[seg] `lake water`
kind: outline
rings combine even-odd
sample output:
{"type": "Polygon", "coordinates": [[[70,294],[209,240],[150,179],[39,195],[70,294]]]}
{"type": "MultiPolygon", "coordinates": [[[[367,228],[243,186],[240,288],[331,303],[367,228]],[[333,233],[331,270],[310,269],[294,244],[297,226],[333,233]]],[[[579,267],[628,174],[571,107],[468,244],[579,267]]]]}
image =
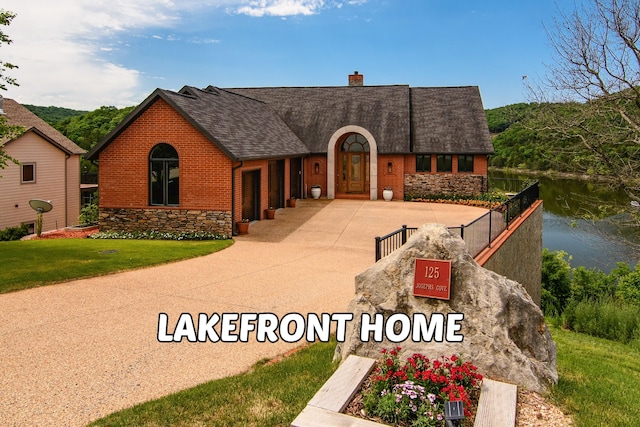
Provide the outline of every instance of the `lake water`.
{"type": "Polygon", "coordinates": [[[573,179],[558,179],[492,172],[489,181],[490,188],[500,188],[516,192],[517,181],[536,179],[540,182],[540,197],[544,203],[543,226],[543,247],[553,250],[562,250],[571,255],[571,266],[576,267],[581,265],[590,268],[596,268],[608,273],[616,266],[616,262],[625,262],[633,267],[640,261],[640,227],[633,224],[629,211],[630,199],[621,191],[612,189],[607,184],[573,179]]]}

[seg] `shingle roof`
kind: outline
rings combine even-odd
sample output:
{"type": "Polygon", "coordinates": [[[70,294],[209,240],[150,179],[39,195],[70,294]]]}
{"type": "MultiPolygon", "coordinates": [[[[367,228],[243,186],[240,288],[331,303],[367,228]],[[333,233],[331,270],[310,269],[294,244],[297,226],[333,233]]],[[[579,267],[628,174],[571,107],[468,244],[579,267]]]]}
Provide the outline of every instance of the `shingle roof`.
{"type": "Polygon", "coordinates": [[[201,90],[191,87],[185,87],[178,93],[165,91],[166,95],[214,139],[220,144],[237,160],[260,159],[278,157],[290,157],[308,154],[309,150],[273,110],[270,106],[256,100],[217,88],[210,87],[206,90],[201,90]]]}
{"type": "Polygon", "coordinates": [[[463,87],[411,88],[412,151],[418,153],[449,153],[472,154],[488,154],[494,152],[478,86],[463,87]]]}
{"type": "Polygon", "coordinates": [[[376,139],[380,153],[404,152],[409,153],[410,146],[409,85],[399,86],[353,86],[331,87],[290,87],[268,88],[235,88],[226,90],[262,101],[271,106],[293,131],[309,148],[314,153],[325,153],[331,136],[343,126],[356,125],[367,129],[376,139]]]}
{"type": "Polygon", "coordinates": [[[234,160],[292,157],[313,153],[326,153],[330,138],[339,129],[348,125],[362,126],[376,138],[378,153],[430,153],[491,154],[493,149],[479,90],[476,86],[459,87],[411,88],[406,85],[389,86],[238,88],[222,89],[211,86],[202,90],[187,85],[179,92],[157,89],[116,128],[87,154],[87,158],[96,159],[100,151],[159,97],[164,99],[222,150],[234,160]]]}
{"type": "Polygon", "coordinates": [[[210,87],[206,90],[185,86],[180,92],[158,89],[144,101],[108,135],[85,156],[90,159],[96,159],[100,151],[121,132],[125,129],[127,125],[141,114],[158,98],[164,99],[213,143],[235,161],[244,160],[301,156],[308,154],[309,150],[268,105],[256,100],[218,88],[210,87]]]}
{"type": "Polygon", "coordinates": [[[83,154],[85,151],[57,130],[26,108],[21,105],[13,99],[3,98],[2,103],[2,109],[5,113],[8,125],[25,127],[25,132],[34,131],[47,140],[69,154],[83,154]]]}

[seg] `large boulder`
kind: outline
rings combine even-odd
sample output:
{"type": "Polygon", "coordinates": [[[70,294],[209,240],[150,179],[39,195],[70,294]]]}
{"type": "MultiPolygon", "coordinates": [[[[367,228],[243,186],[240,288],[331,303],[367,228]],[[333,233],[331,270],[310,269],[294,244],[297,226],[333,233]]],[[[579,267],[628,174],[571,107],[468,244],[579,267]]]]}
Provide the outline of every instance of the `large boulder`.
{"type": "MultiPolygon", "coordinates": [[[[406,244],[356,277],[356,294],[349,304],[348,311],[354,314],[353,321],[347,324],[345,340],[337,346],[335,357],[345,359],[350,353],[378,359],[382,349],[400,346],[402,360],[414,353],[421,353],[431,358],[457,354],[476,365],[483,376],[511,383],[539,393],[547,393],[550,385],[557,383],[556,348],[539,307],[535,304],[522,285],[481,267],[473,260],[461,238],[453,234],[444,225],[428,224],[419,228],[406,244]],[[380,312],[386,318],[396,313],[404,313],[412,318],[415,313],[423,313],[428,320],[433,313],[463,313],[464,319],[456,323],[462,327],[457,333],[465,338],[460,342],[412,341],[412,336],[400,343],[390,342],[386,336],[378,343],[372,338],[363,342],[360,337],[362,313],[368,313],[372,318],[380,312]],[[451,290],[450,301],[413,296],[415,258],[451,260],[451,290]]],[[[513,263],[528,254],[513,254],[513,263]]]]}

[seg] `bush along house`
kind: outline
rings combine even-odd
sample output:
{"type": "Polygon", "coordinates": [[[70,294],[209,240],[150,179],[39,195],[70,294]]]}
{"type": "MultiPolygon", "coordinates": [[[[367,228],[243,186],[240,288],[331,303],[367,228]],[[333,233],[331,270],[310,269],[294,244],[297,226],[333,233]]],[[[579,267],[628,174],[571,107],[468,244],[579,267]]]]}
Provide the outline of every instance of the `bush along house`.
{"type": "Polygon", "coordinates": [[[413,88],[406,85],[364,86],[362,73],[349,75],[349,85],[340,87],[288,87],[223,89],[211,86],[202,89],[186,86],[177,92],[157,89],[85,156],[99,162],[100,230],[212,231],[232,235],[237,221],[263,219],[267,208],[284,208],[288,198],[308,198],[312,187],[320,186],[322,197],[380,200],[385,189],[393,189],[393,198],[402,200],[407,195],[450,194],[476,194],[487,190],[487,157],[493,150],[479,90],[474,86],[413,88]]]}

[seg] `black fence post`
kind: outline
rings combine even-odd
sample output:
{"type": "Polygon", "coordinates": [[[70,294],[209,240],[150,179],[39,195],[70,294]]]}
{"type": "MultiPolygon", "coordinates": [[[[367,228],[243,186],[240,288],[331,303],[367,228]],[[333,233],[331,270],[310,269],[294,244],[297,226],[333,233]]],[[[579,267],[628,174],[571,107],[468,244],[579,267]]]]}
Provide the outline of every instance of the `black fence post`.
{"type": "Polygon", "coordinates": [[[406,243],[407,239],[407,225],[402,225],[402,245],[404,245],[406,243]]]}
{"type": "Polygon", "coordinates": [[[381,258],[381,238],[379,237],[375,237],[376,245],[376,255],[375,253],[376,258],[375,261],[378,262],[381,258]]]}
{"type": "Polygon", "coordinates": [[[464,224],[461,224],[460,229],[460,236],[464,241],[464,226],[465,228],[464,224]]]}

